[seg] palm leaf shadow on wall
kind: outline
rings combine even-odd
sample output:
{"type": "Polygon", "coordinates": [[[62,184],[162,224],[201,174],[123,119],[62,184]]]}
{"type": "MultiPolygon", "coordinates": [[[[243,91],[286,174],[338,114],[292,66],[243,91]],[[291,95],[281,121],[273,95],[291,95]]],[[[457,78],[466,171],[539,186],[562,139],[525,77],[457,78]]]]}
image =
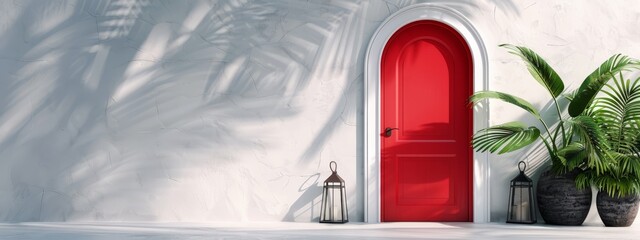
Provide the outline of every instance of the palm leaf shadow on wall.
{"type": "MultiPolygon", "coordinates": [[[[374,29],[367,18],[365,2],[340,1],[311,3],[299,1],[288,2],[225,0],[211,2],[133,1],[106,1],[56,2],[24,1],[10,3],[12,21],[3,32],[7,38],[0,43],[1,49],[11,49],[0,56],[0,71],[4,87],[0,88],[0,150],[3,160],[0,165],[6,171],[0,177],[2,195],[0,219],[8,221],[121,220],[210,220],[232,215],[236,221],[258,212],[262,217],[284,215],[286,220],[298,220],[292,212],[304,212],[320,194],[320,188],[307,187],[309,180],[324,173],[319,155],[333,134],[344,126],[356,128],[358,152],[362,149],[361,129],[353,127],[362,123],[362,63],[368,38],[374,29]],[[302,100],[311,80],[339,78],[340,91],[329,107],[327,120],[321,128],[325,130],[303,148],[297,158],[274,164],[268,152],[283,143],[271,140],[285,134],[296,135],[283,129],[268,131],[255,126],[291,119],[300,115],[304,108],[302,100]],[[271,186],[283,183],[297,185],[289,188],[299,190],[299,199],[290,204],[281,202],[271,186]],[[317,172],[301,173],[287,167],[292,160],[301,168],[317,161],[317,172]]],[[[469,15],[474,4],[462,1],[446,3],[469,15]]],[[[387,1],[388,11],[408,5],[414,1],[387,1]]],[[[356,175],[362,176],[362,159],[359,155],[356,175]]]]}

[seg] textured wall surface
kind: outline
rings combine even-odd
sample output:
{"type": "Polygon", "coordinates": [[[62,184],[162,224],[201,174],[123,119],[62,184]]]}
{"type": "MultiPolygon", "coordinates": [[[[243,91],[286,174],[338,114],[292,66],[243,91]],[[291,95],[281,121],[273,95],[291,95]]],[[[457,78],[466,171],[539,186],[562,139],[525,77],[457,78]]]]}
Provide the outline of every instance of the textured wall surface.
{"type": "MultiPolygon", "coordinates": [[[[156,221],[316,221],[319,213],[320,184],[329,174],[329,161],[339,162],[338,171],[346,181],[352,222],[363,220],[363,59],[369,39],[383,20],[397,10],[416,1],[311,1],[231,0],[209,1],[0,1],[0,160],[0,221],[98,221],[103,220],[156,221]]],[[[448,6],[466,15],[480,32],[488,48],[490,69],[490,89],[518,94],[543,109],[549,102],[544,90],[533,81],[517,58],[496,45],[505,42],[529,46],[545,57],[572,88],[612,53],[620,52],[640,58],[640,27],[640,4],[634,1],[603,2],[545,1],[443,1],[427,1],[448,6]]],[[[492,220],[503,221],[508,180],[514,176],[517,161],[536,151],[530,150],[491,159],[492,220]]],[[[534,122],[509,106],[491,103],[491,124],[520,119],[534,122]]],[[[530,159],[533,173],[540,165],[538,160],[530,159]]]]}

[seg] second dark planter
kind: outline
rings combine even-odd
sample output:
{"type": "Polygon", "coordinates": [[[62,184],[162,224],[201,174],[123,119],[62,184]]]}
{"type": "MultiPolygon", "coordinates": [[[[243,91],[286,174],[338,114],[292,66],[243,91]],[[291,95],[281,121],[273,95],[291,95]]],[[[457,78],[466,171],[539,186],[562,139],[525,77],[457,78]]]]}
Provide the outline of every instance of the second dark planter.
{"type": "Polygon", "coordinates": [[[609,196],[605,191],[599,191],[596,200],[597,209],[601,219],[606,226],[615,227],[626,227],[631,225],[635,220],[638,210],[640,201],[640,197],[633,195],[620,198],[609,196]]]}
{"type": "Polygon", "coordinates": [[[587,188],[579,190],[576,186],[575,177],[579,172],[575,171],[562,175],[557,175],[549,170],[542,173],[537,185],[537,204],[542,217],[547,224],[575,226],[582,225],[587,216],[591,206],[592,196],[591,188],[587,188]]]}

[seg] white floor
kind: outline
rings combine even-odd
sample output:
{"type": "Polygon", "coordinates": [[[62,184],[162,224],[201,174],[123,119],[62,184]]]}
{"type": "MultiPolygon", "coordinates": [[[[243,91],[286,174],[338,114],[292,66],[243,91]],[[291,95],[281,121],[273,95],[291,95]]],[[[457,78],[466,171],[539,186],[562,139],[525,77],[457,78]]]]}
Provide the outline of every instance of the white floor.
{"type": "Polygon", "coordinates": [[[375,224],[353,223],[339,225],[311,223],[131,223],[102,222],[98,223],[0,223],[0,239],[25,239],[70,240],[155,239],[187,239],[191,240],[200,239],[567,239],[571,238],[588,239],[640,239],[640,227],[618,228],[609,228],[601,226],[562,227],[539,224],[532,225],[502,224],[498,223],[484,224],[462,223],[391,223],[375,224]]]}

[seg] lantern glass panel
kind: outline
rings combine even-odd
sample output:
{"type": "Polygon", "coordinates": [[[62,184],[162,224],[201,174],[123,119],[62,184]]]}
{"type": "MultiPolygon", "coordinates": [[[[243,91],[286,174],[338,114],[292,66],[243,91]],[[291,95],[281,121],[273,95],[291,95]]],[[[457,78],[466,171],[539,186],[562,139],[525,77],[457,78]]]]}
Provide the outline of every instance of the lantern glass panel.
{"type": "Polygon", "coordinates": [[[529,189],[530,188],[526,187],[517,186],[512,188],[512,194],[513,198],[511,200],[511,212],[510,219],[513,221],[528,221],[530,218],[530,205],[529,198],[530,200],[529,193],[529,189]]]}
{"type": "Polygon", "coordinates": [[[344,186],[337,185],[333,184],[327,184],[324,189],[322,211],[321,222],[344,222],[346,219],[346,208],[342,206],[346,206],[346,199],[344,190],[344,186]]]}

